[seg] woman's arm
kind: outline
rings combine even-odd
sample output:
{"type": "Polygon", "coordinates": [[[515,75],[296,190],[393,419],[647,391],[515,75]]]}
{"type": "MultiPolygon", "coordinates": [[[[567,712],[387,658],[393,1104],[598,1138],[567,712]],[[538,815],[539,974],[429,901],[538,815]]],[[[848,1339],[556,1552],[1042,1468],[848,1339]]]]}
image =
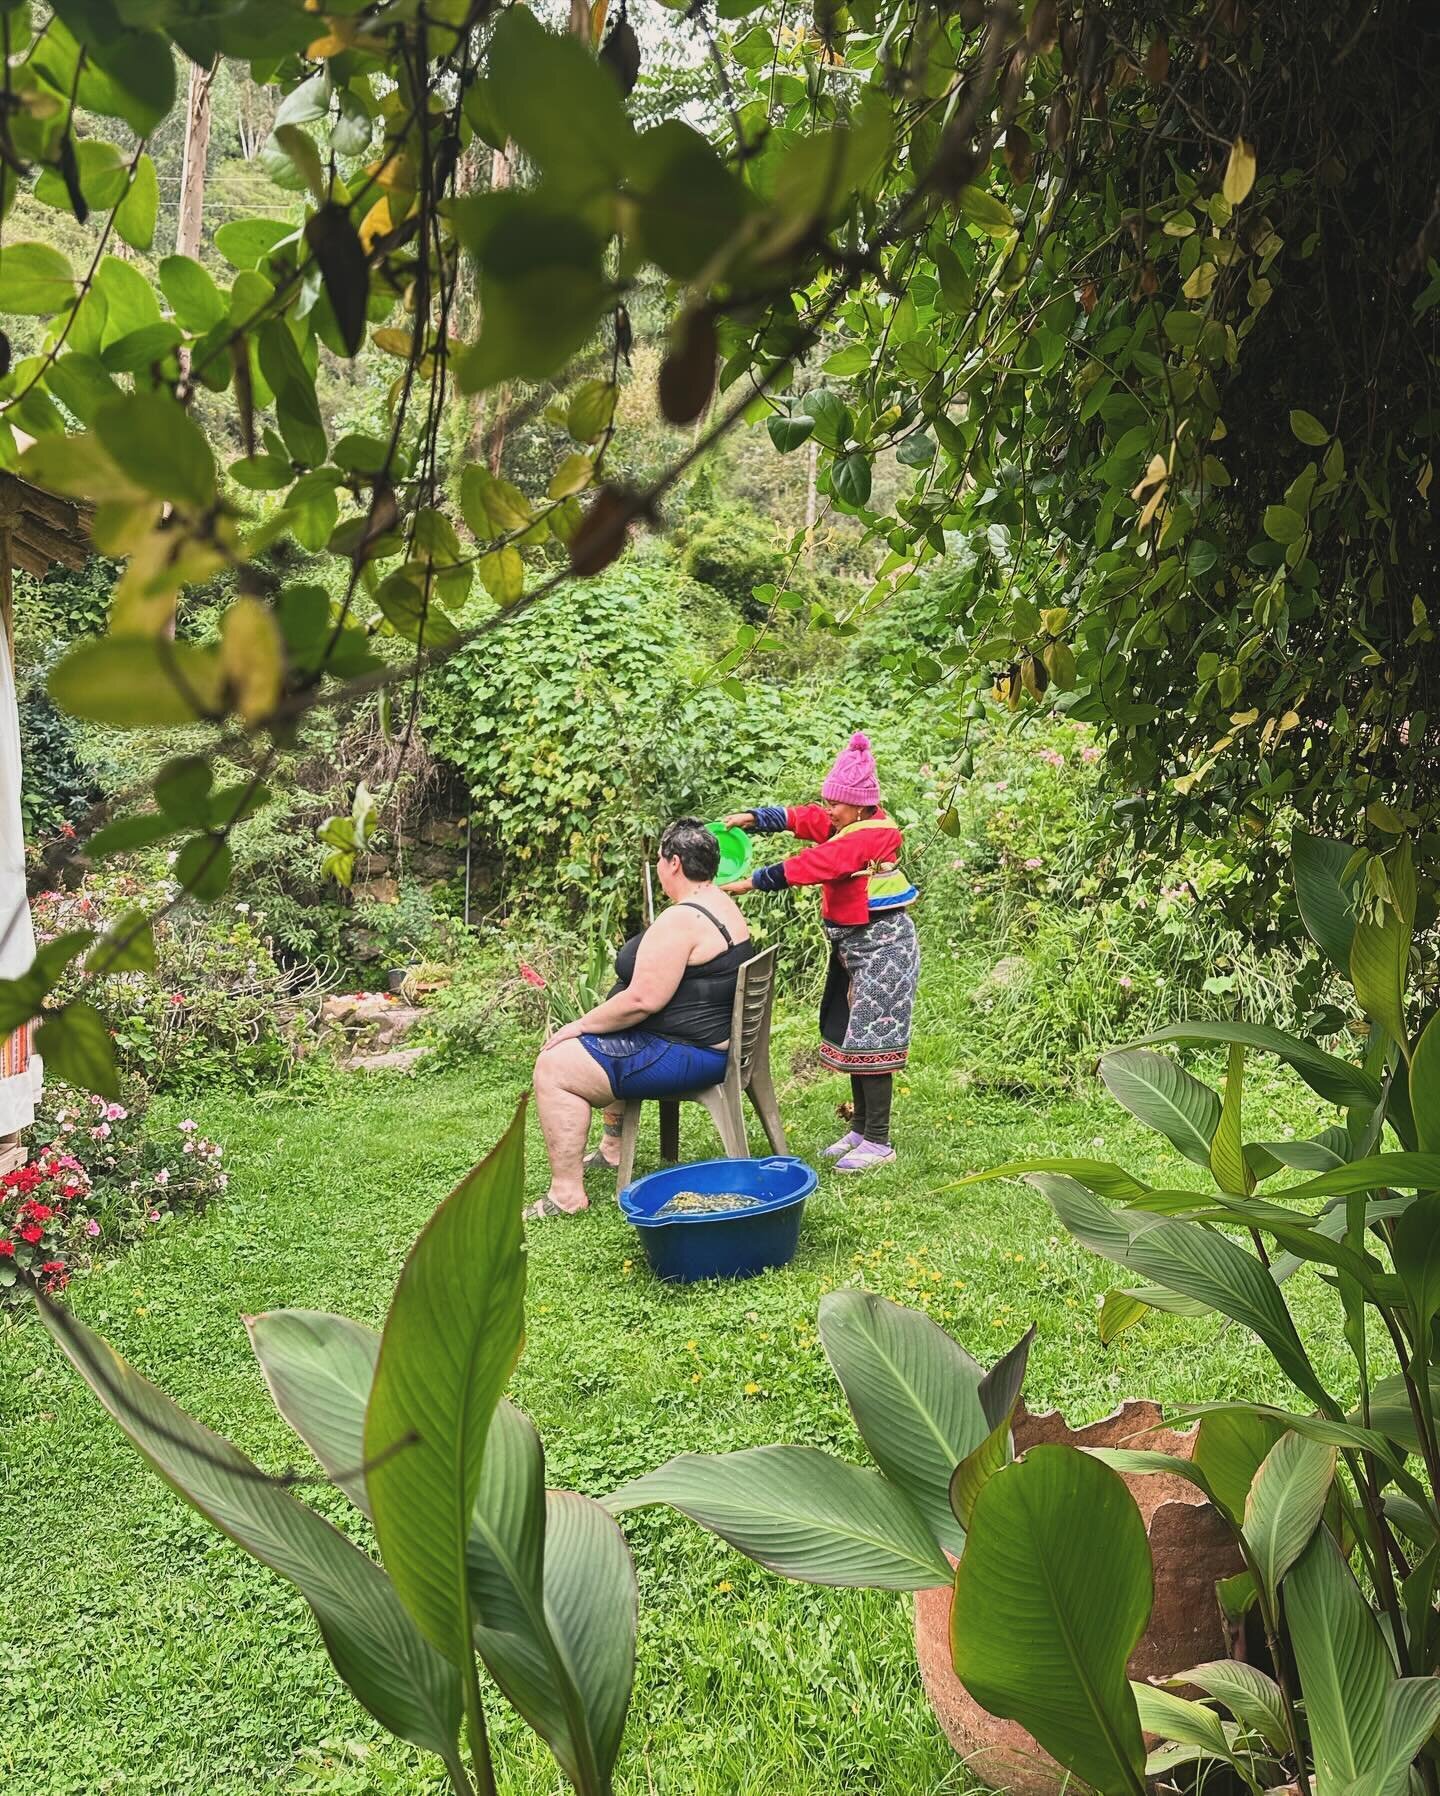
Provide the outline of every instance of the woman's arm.
{"type": "Polygon", "coordinates": [[[632,1028],[663,1009],[678,988],[689,959],[695,935],[689,919],[675,910],[665,912],[645,933],[639,945],[631,983],[575,1021],[552,1034],[545,1044],[547,1048],[586,1033],[604,1034],[632,1028]]]}
{"type": "Polygon", "coordinates": [[[790,813],[786,806],[758,806],[754,810],[727,815],[724,820],[726,827],[739,828],[748,832],[765,834],[784,833],[791,829],[790,813]]]}

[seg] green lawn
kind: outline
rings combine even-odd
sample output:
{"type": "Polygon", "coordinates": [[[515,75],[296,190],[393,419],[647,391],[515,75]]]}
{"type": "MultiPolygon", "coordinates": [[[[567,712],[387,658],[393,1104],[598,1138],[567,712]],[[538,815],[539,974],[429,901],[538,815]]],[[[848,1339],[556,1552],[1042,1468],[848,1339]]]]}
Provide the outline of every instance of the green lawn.
{"type": "MultiPolygon", "coordinates": [[[[995,1358],[1032,1320],[1040,1324],[1026,1398],[1088,1420],[1128,1394],[1184,1399],[1285,1393],[1263,1354],[1235,1329],[1157,1318],[1103,1351],[1093,1315],[1110,1270],[1059,1236],[1041,1199],[1015,1184],[942,1192],[947,1177],[1032,1150],[1082,1150],[1158,1168],[1150,1140],[1105,1098],[1040,1105],[976,1094],[960,1031],[935,996],[895,1112],[900,1166],[851,1184],[830,1176],[808,1208],[799,1257],[789,1269],[742,1285],[660,1288],[613,1205],[532,1232],[528,1344],[512,1393],[543,1431],[551,1482],[600,1494],[674,1453],[792,1439],[860,1452],[813,1328],[820,1294],[852,1280],[926,1307],[982,1359],[995,1358]]],[[[211,1530],[158,1484],[29,1319],[0,1331],[0,1528],[6,1547],[0,1591],[0,1786],[26,1793],[439,1792],[434,1766],[383,1738],[338,1684],[300,1599],[211,1530]]],[[[179,1400],[273,1470],[303,1465],[304,1452],[270,1408],[240,1325],[241,1313],[285,1305],[332,1309],[378,1324],[404,1252],[437,1200],[498,1135],[528,1071],[520,1050],[461,1070],[410,1080],[358,1077],[322,1101],[217,1097],[192,1109],[226,1148],[234,1176],[225,1202],[208,1216],[176,1225],[71,1289],[77,1310],[179,1400]]],[[[966,1779],[929,1717],[913,1661],[908,1603],[898,1596],[820,1591],[780,1583],[679,1519],[650,1513],[628,1524],[642,1587],[639,1674],[618,1779],[624,1796],[732,1796],[738,1792],[923,1796],[965,1789],[966,1779]]],[[[495,1703],[504,1791],[534,1796],[562,1789],[548,1757],[495,1703]]],[[[831,1138],[839,1081],[789,1078],[781,1096],[796,1152],[831,1138]]],[[[1258,1067],[1246,1105],[1251,1134],[1315,1114],[1282,1079],[1258,1067]]],[[[1288,1287],[1301,1312],[1338,1342],[1326,1290],[1307,1274],[1288,1287]]],[[[777,1066],[809,1039],[808,1017],[795,1015],[780,1029],[777,1066]]],[[[686,1151],[709,1152],[703,1115],[686,1110],[686,1151]]],[[[542,1188],[539,1136],[531,1136],[532,1187],[542,1188]]]]}

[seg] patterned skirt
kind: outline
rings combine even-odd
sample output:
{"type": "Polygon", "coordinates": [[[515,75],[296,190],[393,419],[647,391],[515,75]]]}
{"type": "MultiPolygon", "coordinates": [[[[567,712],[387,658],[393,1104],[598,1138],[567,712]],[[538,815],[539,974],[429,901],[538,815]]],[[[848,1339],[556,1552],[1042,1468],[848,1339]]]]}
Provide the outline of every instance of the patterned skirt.
{"type": "Polygon", "coordinates": [[[823,925],[832,950],[820,1011],[821,1059],[827,1067],[860,1076],[895,1072],[907,1063],[920,961],[918,937],[909,911],[895,911],[874,916],[867,925],[823,925]]]}

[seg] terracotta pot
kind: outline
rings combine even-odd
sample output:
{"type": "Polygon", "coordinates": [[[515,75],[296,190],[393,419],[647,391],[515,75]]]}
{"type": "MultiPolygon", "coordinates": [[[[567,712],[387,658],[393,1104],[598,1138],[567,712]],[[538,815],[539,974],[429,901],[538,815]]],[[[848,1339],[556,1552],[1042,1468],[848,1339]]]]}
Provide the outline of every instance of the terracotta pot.
{"type": "MultiPolygon", "coordinates": [[[[1161,1474],[1125,1478],[1146,1525],[1154,1565],[1155,1599],[1149,1624],[1128,1664],[1129,1677],[1140,1680],[1169,1675],[1230,1652],[1214,1589],[1216,1582],[1243,1569],[1227,1525],[1186,1479],[1161,1474]]],[[[1016,1796],[1053,1796],[1076,1783],[1017,1722],[989,1716],[969,1695],[952,1670],[949,1649],[950,1589],[917,1592],[915,1622],[917,1654],[924,1687],[946,1736],[978,1782],[1016,1796]]],[[[1036,1445],[1133,1446],[1190,1458],[1195,1433],[1156,1428],[1161,1412],[1155,1403],[1129,1400],[1111,1415],[1074,1431],[1057,1412],[1018,1415],[1013,1433],[1017,1455],[1036,1445]]]]}

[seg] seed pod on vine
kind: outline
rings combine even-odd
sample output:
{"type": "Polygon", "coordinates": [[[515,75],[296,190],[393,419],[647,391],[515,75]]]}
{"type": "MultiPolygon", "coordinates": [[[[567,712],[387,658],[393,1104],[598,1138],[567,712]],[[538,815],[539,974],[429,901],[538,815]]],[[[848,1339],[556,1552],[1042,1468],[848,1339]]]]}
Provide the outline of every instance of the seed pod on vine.
{"type": "Polygon", "coordinates": [[[675,328],[673,344],[660,369],[658,385],[661,410],[667,421],[676,424],[691,423],[703,413],[714,389],[718,348],[713,313],[706,307],[690,311],[682,315],[675,328]]]}
{"type": "Polygon", "coordinates": [[[622,97],[628,97],[636,84],[641,64],[641,52],[638,38],[634,30],[622,13],[599,52],[597,60],[607,69],[615,81],[622,97]]]}

